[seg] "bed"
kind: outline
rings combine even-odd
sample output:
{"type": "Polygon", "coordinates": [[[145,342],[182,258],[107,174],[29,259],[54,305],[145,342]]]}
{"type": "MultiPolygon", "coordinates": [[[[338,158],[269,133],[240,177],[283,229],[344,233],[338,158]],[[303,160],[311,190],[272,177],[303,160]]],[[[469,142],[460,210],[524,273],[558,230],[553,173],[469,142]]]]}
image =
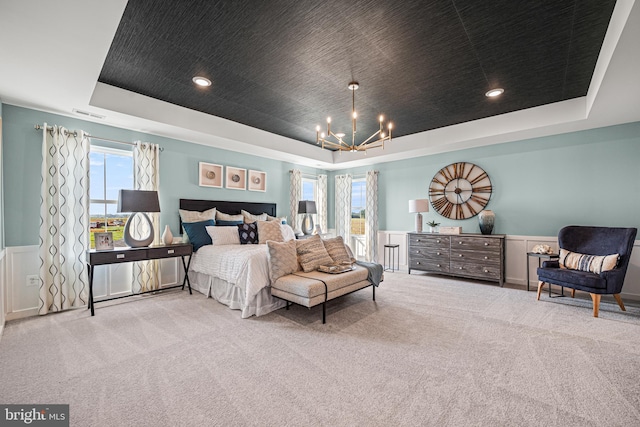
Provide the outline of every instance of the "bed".
{"type": "MultiPolygon", "coordinates": [[[[240,310],[242,318],[261,316],[285,306],[285,301],[271,296],[269,274],[267,244],[248,244],[244,245],[204,246],[193,254],[189,270],[189,277],[193,288],[199,292],[218,301],[232,309],[240,310]]],[[[215,207],[218,211],[230,214],[239,214],[244,210],[255,215],[265,213],[276,218],[276,203],[254,203],[184,199],[180,199],[180,209],[185,210],[202,212],[215,207]]],[[[289,238],[295,238],[292,229],[289,238]]]]}

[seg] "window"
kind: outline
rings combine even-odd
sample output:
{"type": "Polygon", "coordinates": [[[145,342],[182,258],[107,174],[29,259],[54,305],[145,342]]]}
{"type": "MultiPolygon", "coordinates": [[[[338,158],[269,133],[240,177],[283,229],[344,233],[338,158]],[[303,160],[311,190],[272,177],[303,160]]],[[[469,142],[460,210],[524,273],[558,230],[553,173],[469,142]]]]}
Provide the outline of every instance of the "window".
{"type": "Polygon", "coordinates": [[[316,201],[316,197],[317,193],[316,191],[317,183],[317,179],[302,178],[302,200],[309,200],[316,201]]]}
{"type": "Polygon", "coordinates": [[[351,214],[351,235],[365,235],[365,217],[366,195],[366,180],[362,177],[361,179],[352,179],[351,214]]]}
{"type": "Polygon", "coordinates": [[[120,189],[133,189],[133,159],[131,151],[113,149],[95,146],[91,146],[90,153],[90,225],[91,247],[95,249],[94,232],[113,231],[114,246],[125,246],[123,239],[124,226],[129,216],[128,214],[117,214],[118,193],[120,189]]]}

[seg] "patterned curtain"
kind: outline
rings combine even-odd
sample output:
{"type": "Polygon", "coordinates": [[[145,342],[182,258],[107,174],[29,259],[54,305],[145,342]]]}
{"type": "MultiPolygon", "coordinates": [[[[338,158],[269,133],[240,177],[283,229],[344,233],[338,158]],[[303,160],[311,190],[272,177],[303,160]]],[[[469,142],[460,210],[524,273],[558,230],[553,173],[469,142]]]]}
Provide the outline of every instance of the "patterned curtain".
{"type": "Polygon", "coordinates": [[[290,221],[289,223],[293,229],[297,232],[301,229],[298,219],[298,203],[302,197],[302,174],[300,170],[295,169],[290,172],[290,221]]]}
{"type": "Polygon", "coordinates": [[[351,246],[351,207],[352,185],[352,177],[349,173],[345,175],[337,175],[335,178],[335,221],[336,235],[342,236],[345,243],[351,246]]]}
{"type": "Polygon", "coordinates": [[[320,174],[322,175],[318,175],[317,192],[317,202],[316,200],[317,208],[317,222],[320,226],[323,233],[326,233],[328,228],[327,225],[327,175],[320,174]]]}
{"type": "Polygon", "coordinates": [[[38,314],[42,315],[86,305],[88,300],[88,271],[85,260],[85,252],[90,248],[89,222],[89,159],[90,141],[83,131],[69,132],[63,127],[53,126],[53,130],[48,130],[45,122],[44,127],[42,149],[40,225],[39,233],[40,239],[39,249],[40,267],[39,271],[40,281],[38,314]]]}
{"type": "Polygon", "coordinates": [[[366,175],[366,192],[365,215],[365,261],[370,262],[378,262],[378,241],[377,237],[378,231],[378,171],[368,171],[366,175]]]}
{"type": "MultiPolygon", "coordinates": [[[[159,154],[160,150],[158,145],[144,142],[137,141],[134,146],[133,150],[134,172],[134,189],[139,190],[153,190],[157,191],[159,188],[159,154]]],[[[133,275],[132,292],[137,293],[151,290],[158,289],[160,285],[159,272],[159,260],[150,260],[133,263],[133,275]]],[[[145,222],[136,216],[131,226],[136,234],[132,233],[134,238],[141,238],[148,235],[148,230],[145,222]]],[[[160,228],[159,213],[149,213],[154,229],[154,244],[160,244],[160,228]]]]}

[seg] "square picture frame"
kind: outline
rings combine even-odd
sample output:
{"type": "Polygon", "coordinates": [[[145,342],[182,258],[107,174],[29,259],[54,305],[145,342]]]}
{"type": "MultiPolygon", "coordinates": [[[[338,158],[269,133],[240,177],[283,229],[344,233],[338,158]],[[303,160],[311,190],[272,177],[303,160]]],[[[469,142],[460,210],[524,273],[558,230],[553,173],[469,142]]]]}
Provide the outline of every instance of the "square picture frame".
{"type": "Polygon", "coordinates": [[[218,188],[222,188],[223,176],[223,166],[215,164],[203,162],[199,162],[199,186],[208,187],[218,188]]]}
{"type": "Polygon", "coordinates": [[[102,250],[114,250],[113,232],[94,232],[95,249],[99,251],[102,250]]]}
{"type": "Polygon", "coordinates": [[[227,166],[225,176],[226,174],[226,189],[246,190],[246,169],[227,166]]]}
{"type": "Polygon", "coordinates": [[[267,176],[266,172],[261,171],[249,170],[248,181],[248,190],[251,191],[266,192],[266,180],[267,176]]]}

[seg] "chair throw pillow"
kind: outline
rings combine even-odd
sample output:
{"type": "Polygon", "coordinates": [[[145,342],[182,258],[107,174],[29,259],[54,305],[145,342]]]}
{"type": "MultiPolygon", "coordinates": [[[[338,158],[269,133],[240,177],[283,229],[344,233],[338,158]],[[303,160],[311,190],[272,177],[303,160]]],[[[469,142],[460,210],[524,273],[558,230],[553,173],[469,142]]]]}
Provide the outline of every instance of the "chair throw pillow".
{"type": "Polygon", "coordinates": [[[613,269],[617,266],[619,259],[619,254],[615,254],[604,256],[589,255],[572,252],[564,249],[560,249],[559,260],[560,268],[575,270],[585,271],[599,274],[604,271],[608,271],[613,269]]]}
{"type": "Polygon", "coordinates": [[[192,244],[194,253],[203,246],[212,244],[212,240],[207,232],[206,228],[210,226],[213,228],[215,223],[212,219],[208,219],[210,220],[189,223],[185,222],[182,224],[185,231],[189,238],[189,242],[192,244]]]}
{"type": "Polygon", "coordinates": [[[282,232],[280,223],[276,221],[257,221],[259,243],[263,244],[270,240],[278,242],[283,242],[284,240],[282,232]]]}
{"type": "Polygon", "coordinates": [[[304,272],[310,272],[315,270],[322,265],[329,265],[333,264],[333,260],[329,255],[326,250],[319,235],[315,235],[311,237],[303,240],[296,240],[296,246],[298,261],[304,272]]]}
{"type": "Polygon", "coordinates": [[[206,230],[210,237],[213,245],[221,246],[222,245],[236,245],[240,244],[239,235],[237,227],[227,227],[211,226],[207,226],[206,230]]]}
{"type": "Polygon", "coordinates": [[[327,252],[334,262],[335,263],[351,263],[351,258],[348,253],[345,245],[342,236],[336,236],[338,237],[322,240],[322,242],[327,252]]]}
{"type": "Polygon", "coordinates": [[[267,244],[269,256],[269,276],[272,284],[281,277],[295,272],[299,270],[298,260],[297,262],[296,243],[295,239],[285,242],[268,241],[267,244]]]}
{"type": "Polygon", "coordinates": [[[252,223],[248,223],[237,225],[238,229],[239,237],[241,244],[259,244],[258,237],[258,231],[256,222],[252,223]]]}

